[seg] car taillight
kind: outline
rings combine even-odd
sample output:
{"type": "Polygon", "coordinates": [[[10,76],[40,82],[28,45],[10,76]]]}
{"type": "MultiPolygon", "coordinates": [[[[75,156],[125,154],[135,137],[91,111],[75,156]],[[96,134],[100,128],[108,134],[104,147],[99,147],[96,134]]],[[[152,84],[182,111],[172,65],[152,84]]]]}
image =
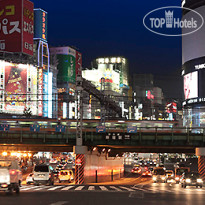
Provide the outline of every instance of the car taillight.
{"type": "Polygon", "coordinates": [[[10,170],[10,174],[12,175],[16,175],[14,174],[18,173],[14,170],[10,170]]]}
{"type": "Polygon", "coordinates": [[[134,172],[134,170],[131,171],[134,172]]]}

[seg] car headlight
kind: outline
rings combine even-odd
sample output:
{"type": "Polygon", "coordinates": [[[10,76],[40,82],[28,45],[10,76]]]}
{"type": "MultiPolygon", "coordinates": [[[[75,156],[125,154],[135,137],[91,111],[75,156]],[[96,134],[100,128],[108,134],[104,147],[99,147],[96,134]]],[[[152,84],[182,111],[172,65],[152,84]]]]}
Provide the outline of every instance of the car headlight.
{"type": "Polygon", "coordinates": [[[189,183],[191,182],[191,179],[186,179],[186,182],[189,183]]]}
{"type": "Polygon", "coordinates": [[[179,177],[176,177],[175,180],[178,181],[179,179],[179,177]]]}
{"type": "Polygon", "coordinates": [[[154,182],[157,178],[155,177],[153,177],[154,182]]]}
{"type": "Polygon", "coordinates": [[[197,179],[198,184],[199,183],[203,183],[203,180],[201,179],[197,179]]]}

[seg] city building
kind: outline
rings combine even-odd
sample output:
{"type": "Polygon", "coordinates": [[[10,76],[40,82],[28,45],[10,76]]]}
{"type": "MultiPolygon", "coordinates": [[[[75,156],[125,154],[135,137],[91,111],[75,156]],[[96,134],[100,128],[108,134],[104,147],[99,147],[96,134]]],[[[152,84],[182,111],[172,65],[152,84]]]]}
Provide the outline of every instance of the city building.
{"type": "MultiPolygon", "coordinates": [[[[126,58],[118,56],[113,56],[109,57],[104,57],[98,58],[93,60],[91,64],[93,68],[87,69],[82,70],[82,77],[89,81],[96,86],[97,89],[102,91],[106,95],[113,99],[114,101],[118,102],[122,109],[122,113],[123,117],[129,118],[131,110],[130,109],[130,103],[128,97],[129,88],[130,90],[128,79],[128,62],[126,58]]],[[[91,96],[87,96],[89,100],[89,105],[84,105],[84,107],[87,106],[89,111],[91,108],[91,113],[89,117],[94,118],[101,118],[101,110],[103,109],[100,103],[95,98],[91,96]]],[[[105,112],[106,118],[108,118],[110,114],[105,112]]]]}
{"type": "Polygon", "coordinates": [[[37,66],[38,70],[37,74],[38,84],[37,91],[38,89],[37,100],[37,105],[39,112],[38,111],[38,116],[50,118],[57,118],[57,79],[56,81],[57,75],[57,69],[55,63],[50,60],[50,54],[47,39],[47,12],[41,9],[34,9],[34,56],[37,66]]]}
{"type": "Polygon", "coordinates": [[[75,96],[76,79],[77,75],[81,74],[82,62],[82,54],[72,47],[66,46],[62,47],[54,47],[50,48],[50,50],[51,56],[54,62],[56,63],[58,72],[57,76],[58,98],[58,118],[64,118],[75,119],[77,114],[77,110],[75,96]]]}
{"type": "MultiPolygon", "coordinates": [[[[184,91],[183,114],[183,125],[187,127],[200,127],[204,128],[205,126],[205,79],[205,66],[204,61],[205,63],[205,49],[204,45],[205,37],[205,27],[204,25],[196,32],[195,32],[190,35],[186,35],[182,36],[182,74],[184,85],[184,91]]],[[[182,2],[183,6],[192,9],[197,12],[205,19],[205,2],[201,0],[197,1],[192,0],[182,2]]],[[[183,13],[183,19],[188,19],[192,18],[193,12],[188,11],[183,13]]],[[[201,129],[196,129],[195,132],[201,132],[201,129]]],[[[182,28],[182,34],[187,31],[182,28]]]]}

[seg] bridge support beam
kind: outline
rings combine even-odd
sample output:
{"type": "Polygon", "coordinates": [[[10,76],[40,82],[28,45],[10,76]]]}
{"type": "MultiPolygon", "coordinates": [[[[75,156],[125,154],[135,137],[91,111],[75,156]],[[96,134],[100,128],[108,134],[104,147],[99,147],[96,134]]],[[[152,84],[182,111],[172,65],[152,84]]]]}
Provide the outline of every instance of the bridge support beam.
{"type": "Polygon", "coordinates": [[[204,181],[205,179],[205,147],[201,148],[196,148],[196,154],[198,157],[198,170],[200,175],[203,179],[204,181]]]}
{"type": "Polygon", "coordinates": [[[123,157],[108,157],[108,154],[104,152],[99,152],[97,149],[93,150],[88,150],[87,147],[83,146],[75,146],[74,148],[74,152],[76,155],[76,160],[77,161],[81,163],[76,163],[75,172],[75,184],[97,183],[102,182],[106,182],[112,181],[118,179],[124,175],[124,172],[123,157]]]}

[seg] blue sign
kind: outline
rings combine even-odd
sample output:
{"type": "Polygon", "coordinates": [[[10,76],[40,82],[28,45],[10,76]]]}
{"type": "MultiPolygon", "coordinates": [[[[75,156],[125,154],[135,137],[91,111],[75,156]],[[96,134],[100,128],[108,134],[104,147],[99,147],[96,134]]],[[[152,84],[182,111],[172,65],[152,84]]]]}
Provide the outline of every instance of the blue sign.
{"type": "Polygon", "coordinates": [[[105,133],[106,131],[106,127],[104,126],[97,126],[96,128],[96,132],[101,133],[105,133]]]}
{"type": "Polygon", "coordinates": [[[56,132],[65,132],[66,131],[65,127],[66,128],[65,126],[61,125],[57,125],[56,128],[56,132]]]}
{"type": "Polygon", "coordinates": [[[137,126],[128,126],[127,129],[127,133],[137,133],[137,126]]]}
{"type": "Polygon", "coordinates": [[[33,132],[39,132],[40,130],[40,125],[34,125],[36,124],[30,126],[30,131],[33,132]]]}
{"type": "Polygon", "coordinates": [[[10,127],[10,125],[5,124],[1,124],[0,127],[0,131],[9,131],[10,127]]]}

